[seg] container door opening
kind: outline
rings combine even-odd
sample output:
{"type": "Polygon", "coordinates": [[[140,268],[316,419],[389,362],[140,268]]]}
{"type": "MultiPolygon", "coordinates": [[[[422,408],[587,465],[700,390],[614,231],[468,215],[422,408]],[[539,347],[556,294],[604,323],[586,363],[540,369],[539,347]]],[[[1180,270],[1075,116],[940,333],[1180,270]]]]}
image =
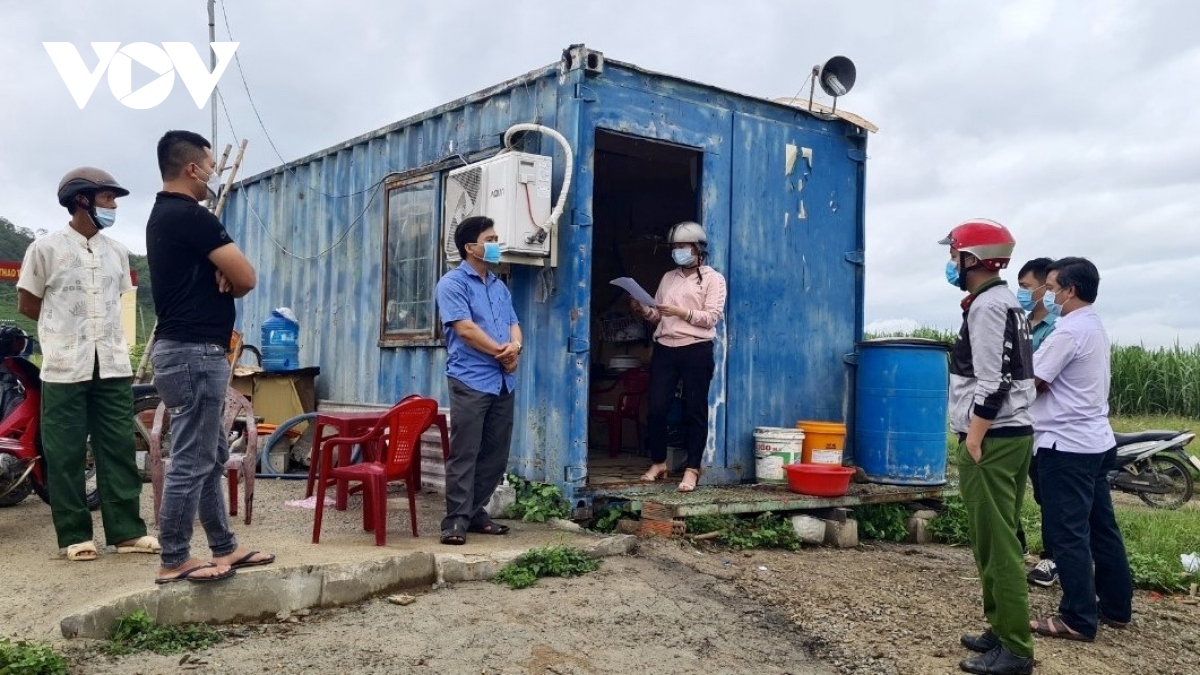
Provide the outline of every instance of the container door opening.
{"type": "MultiPolygon", "coordinates": [[[[699,198],[701,151],[646,138],[597,130],[594,165],[592,285],[588,457],[589,487],[617,487],[636,483],[651,463],[645,443],[650,365],[655,325],[642,320],[630,310],[628,294],[608,282],[619,277],[631,277],[653,296],[663,275],[674,267],[666,239],[670,226],[684,220],[699,221],[699,198]]],[[[682,410],[677,398],[668,417],[668,462],[673,477],[682,475],[679,426],[682,410]]]]}

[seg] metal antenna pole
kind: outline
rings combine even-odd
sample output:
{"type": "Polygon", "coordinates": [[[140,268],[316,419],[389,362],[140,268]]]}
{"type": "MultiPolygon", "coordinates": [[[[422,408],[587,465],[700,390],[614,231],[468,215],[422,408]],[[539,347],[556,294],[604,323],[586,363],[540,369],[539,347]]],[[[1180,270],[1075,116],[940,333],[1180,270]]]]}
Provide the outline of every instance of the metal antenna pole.
{"type": "MultiPolygon", "coordinates": [[[[215,0],[207,0],[207,4],[210,50],[210,72],[215,72],[217,65],[217,56],[211,43],[215,42],[215,0]]],[[[210,101],[212,129],[210,143],[212,148],[217,148],[218,117],[217,108],[217,88],[214,86],[210,101]]]]}

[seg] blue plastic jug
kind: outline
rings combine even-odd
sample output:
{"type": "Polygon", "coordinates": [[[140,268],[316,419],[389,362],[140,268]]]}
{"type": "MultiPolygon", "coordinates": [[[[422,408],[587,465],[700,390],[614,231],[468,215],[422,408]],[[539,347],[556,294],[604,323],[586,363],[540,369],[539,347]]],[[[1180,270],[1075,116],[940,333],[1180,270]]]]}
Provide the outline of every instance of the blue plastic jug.
{"type": "Polygon", "coordinates": [[[299,369],[299,324],[277,310],[273,310],[270,318],[262,324],[262,334],[261,349],[263,360],[262,366],[265,371],[282,371],[299,369]]]}

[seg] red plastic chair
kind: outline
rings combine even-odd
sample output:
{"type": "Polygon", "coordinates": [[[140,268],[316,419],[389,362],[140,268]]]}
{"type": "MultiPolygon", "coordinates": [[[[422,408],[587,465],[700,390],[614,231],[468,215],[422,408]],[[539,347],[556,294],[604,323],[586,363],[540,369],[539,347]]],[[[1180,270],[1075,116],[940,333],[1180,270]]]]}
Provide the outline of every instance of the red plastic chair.
{"type": "Polygon", "coordinates": [[[420,447],[422,434],[432,426],[438,413],[436,400],[409,396],[385,413],[370,431],[355,437],[337,436],[321,440],[320,467],[316,483],[316,502],[312,543],[318,544],[323,517],[325,493],[330,481],[359,481],[363,488],[363,526],[366,531],[375,531],[376,546],[385,546],[387,523],[386,519],[387,483],[405,481],[409,506],[412,534],[418,536],[416,495],[420,482],[420,447]],[[376,450],[362,463],[333,467],[335,452],[339,447],[349,447],[354,445],[376,450]]]}
{"type": "Polygon", "coordinates": [[[609,457],[618,457],[622,446],[622,433],[625,420],[632,420],[635,424],[637,436],[637,447],[640,452],[642,445],[642,433],[641,412],[642,400],[649,388],[650,376],[648,369],[643,367],[630,369],[623,372],[618,380],[609,386],[595,391],[594,393],[606,393],[620,386],[620,392],[616,405],[601,405],[593,406],[590,412],[590,421],[606,423],[608,430],[609,457]]]}

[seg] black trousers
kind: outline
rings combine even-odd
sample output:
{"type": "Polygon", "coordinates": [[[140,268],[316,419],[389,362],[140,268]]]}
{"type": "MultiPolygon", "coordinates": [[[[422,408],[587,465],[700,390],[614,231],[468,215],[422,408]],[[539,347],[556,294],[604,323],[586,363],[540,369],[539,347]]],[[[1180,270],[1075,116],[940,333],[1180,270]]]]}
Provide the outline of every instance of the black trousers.
{"type": "Polygon", "coordinates": [[[458,525],[465,527],[486,525],[490,520],[483,508],[503,478],[508,463],[514,419],[514,393],[503,389],[499,396],[477,391],[452,378],[448,378],[450,394],[450,455],[445,464],[446,516],[442,523],[443,531],[458,525]]]}
{"type": "MultiPolygon", "coordinates": [[[[1036,504],[1041,508],[1042,502],[1042,496],[1038,468],[1038,455],[1034,454],[1031,460],[1029,474],[1032,487],[1032,494],[1036,504]]],[[[1040,555],[1041,560],[1054,560],[1052,544],[1047,533],[1046,520],[1043,516],[1041,522],[1042,545],[1043,549],[1040,555]]],[[[1020,522],[1018,522],[1017,534],[1023,552],[1028,552],[1026,535],[1020,522]]]]}
{"type": "Polygon", "coordinates": [[[683,419],[684,435],[684,448],[687,454],[686,468],[701,469],[708,428],[708,394],[715,367],[713,342],[707,341],[681,347],[670,347],[655,343],[651,363],[651,375],[646,446],[654,463],[666,462],[667,455],[667,418],[678,384],[682,380],[684,411],[683,419]]]}

